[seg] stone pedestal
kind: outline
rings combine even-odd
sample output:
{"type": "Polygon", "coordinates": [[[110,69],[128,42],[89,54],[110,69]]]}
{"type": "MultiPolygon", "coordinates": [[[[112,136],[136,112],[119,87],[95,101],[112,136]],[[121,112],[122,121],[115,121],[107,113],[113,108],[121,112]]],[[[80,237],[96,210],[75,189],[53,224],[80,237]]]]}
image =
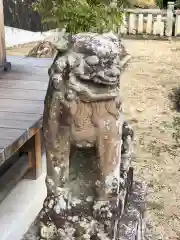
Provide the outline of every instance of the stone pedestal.
{"type": "MultiPolygon", "coordinates": [[[[121,240],[144,240],[146,236],[146,216],[145,218],[146,210],[146,200],[147,188],[145,184],[137,181],[134,181],[130,195],[129,193],[128,201],[123,214],[121,218],[118,223],[117,234],[117,235],[116,239],[121,240]]],[[[32,225],[29,230],[21,240],[37,240],[39,239],[38,234],[39,228],[40,216],[38,216],[34,223],[32,225]]],[[[153,238],[154,240],[158,240],[154,237],[153,238]]]]}

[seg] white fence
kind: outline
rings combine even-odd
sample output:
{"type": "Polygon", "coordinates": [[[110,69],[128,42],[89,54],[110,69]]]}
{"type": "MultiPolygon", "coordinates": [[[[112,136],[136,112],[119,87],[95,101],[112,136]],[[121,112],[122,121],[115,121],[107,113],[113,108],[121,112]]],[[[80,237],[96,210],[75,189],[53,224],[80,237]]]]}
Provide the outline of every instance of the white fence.
{"type": "Polygon", "coordinates": [[[120,28],[120,33],[124,35],[149,35],[165,37],[180,36],[180,10],[174,10],[174,2],[169,2],[166,11],[164,8],[163,10],[159,9],[124,9],[123,12],[123,23],[120,28]]]}

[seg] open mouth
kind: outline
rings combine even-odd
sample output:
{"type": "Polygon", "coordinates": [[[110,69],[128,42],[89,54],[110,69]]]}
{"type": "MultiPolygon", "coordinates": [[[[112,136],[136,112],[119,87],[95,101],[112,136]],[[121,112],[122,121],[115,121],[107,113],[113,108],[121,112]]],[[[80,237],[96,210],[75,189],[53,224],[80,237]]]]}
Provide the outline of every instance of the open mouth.
{"type": "Polygon", "coordinates": [[[80,84],[82,84],[88,88],[94,91],[95,88],[96,90],[96,91],[100,93],[104,92],[108,92],[106,91],[110,92],[117,88],[117,81],[115,84],[115,82],[112,84],[106,83],[103,81],[101,80],[103,79],[98,79],[98,81],[93,81],[95,80],[90,81],[84,80],[79,78],[78,80],[80,84]]]}
{"type": "Polygon", "coordinates": [[[102,77],[97,75],[92,77],[88,77],[83,75],[80,75],[79,78],[79,80],[85,84],[87,84],[88,81],[88,85],[91,83],[103,85],[116,85],[118,82],[118,78],[116,77],[110,77],[106,76],[102,77]]]}
{"type": "Polygon", "coordinates": [[[108,76],[105,77],[97,76],[95,77],[91,80],[95,83],[99,83],[105,85],[116,85],[118,81],[116,77],[112,78],[113,77],[106,77],[108,76]]]}

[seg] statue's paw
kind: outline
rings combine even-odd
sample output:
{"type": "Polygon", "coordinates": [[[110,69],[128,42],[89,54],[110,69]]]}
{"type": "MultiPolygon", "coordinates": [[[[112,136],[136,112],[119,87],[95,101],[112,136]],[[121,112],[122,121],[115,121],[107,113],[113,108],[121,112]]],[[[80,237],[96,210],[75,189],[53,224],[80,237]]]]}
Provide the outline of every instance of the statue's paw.
{"type": "Polygon", "coordinates": [[[93,207],[93,214],[95,219],[111,219],[112,215],[111,210],[110,203],[111,202],[107,201],[100,200],[96,202],[93,207]]]}

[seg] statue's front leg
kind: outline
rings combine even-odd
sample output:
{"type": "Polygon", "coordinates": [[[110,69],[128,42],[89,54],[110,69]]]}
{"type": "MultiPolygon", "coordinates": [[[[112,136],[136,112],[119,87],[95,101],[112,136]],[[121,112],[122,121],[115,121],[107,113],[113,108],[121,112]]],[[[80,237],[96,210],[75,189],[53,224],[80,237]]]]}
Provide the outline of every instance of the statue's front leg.
{"type": "Polygon", "coordinates": [[[49,104],[50,106],[45,105],[45,109],[43,121],[43,131],[44,135],[46,152],[47,162],[47,183],[49,178],[53,179],[54,187],[52,188],[47,184],[47,189],[51,192],[55,193],[58,187],[64,187],[65,182],[67,182],[69,177],[69,164],[70,144],[69,127],[67,123],[62,121],[62,115],[65,115],[64,107],[61,102],[58,92],[54,92],[51,100],[49,104]]]}
{"type": "Polygon", "coordinates": [[[45,142],[46,155],[47,159],[47,174],[46,178],[47,196],[44,202],[43,208],[41,212],[41,222],[42,226],[41,229],[40,234],[43,239],[54,239],[58,233],[56,228],[58,227],[58,218],[63,215],[66,208],[68,204],[68,190],[64,184],[68,182],[69,176],[69,161],[70,147],[69,128],[68,124],[63,124],[66,122],[62,122],[62,116],[65,112],[61,102],[59,96],[56,92],[54,92],[50,101],[45,101],[45,107],[43,123],[43,130],[45,142]]]}
{"type": "MultiPolygon", "coordinates": [[[[97,136],[97,146],[100,174],[100,178],[97,182],[97,187],[98,201],[94,206],[95,214],[100,216],[104,218],[112,218],[112,210],[111,206],[116,208],[118,207],[117,201],[121,182],[120,181],[120,170],[121,148],[121,132],[119,132],[119,125],[114,117],[107,119],[103,119],[99,126],[99,133],[97,136]]],[[[116,212],[117,214],[117,208],[116,212]]]]}

